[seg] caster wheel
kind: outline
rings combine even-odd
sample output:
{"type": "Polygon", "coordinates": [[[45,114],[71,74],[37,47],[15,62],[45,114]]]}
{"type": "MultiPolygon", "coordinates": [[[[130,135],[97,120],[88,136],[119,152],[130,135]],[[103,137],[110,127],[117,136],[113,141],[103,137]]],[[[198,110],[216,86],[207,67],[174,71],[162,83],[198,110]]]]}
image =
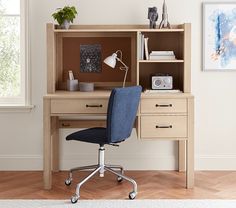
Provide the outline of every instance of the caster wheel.
{"type": "Polygon", "coordinates": [[[137,194],[138,193],[136,193],[133,191],[134,192],[130,192],[129,195],[129,199],[131,200],[135,199],[135,198],[137,194]]]}
{"type": "Polygon", "coordinates": [[[117,180],[120,184],[123,180],[123,178],[122,177],[118,177],[117,180]]]}
{"type": "Polygon", "coordinates": [[[72,196],[71,199],[71,203],[73,204],[77,203],[77,202],[79,198],[76,194],[72,196]]]}
{"type": "Polygon", "coordinates": [[[66,186],[70,186],[71,184],[72,179],[70,178],[69,178],[65,180],[65,184],[66,186]]]}

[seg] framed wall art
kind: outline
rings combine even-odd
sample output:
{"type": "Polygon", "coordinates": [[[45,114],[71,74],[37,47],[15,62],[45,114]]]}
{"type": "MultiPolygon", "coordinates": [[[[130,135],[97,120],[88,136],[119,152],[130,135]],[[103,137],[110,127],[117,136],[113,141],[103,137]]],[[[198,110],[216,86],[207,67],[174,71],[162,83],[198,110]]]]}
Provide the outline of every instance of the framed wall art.
{"type": "Polygon", "coordinates": [[[99,44],[93,44],[91,45],[80,45],[80,70],[81,72],[92,73],[100,73],[101,71],[101,45],[99,44]]]}
{"type": "Polygon", "coordinates": [[[210,71],[219,71],[236,70],[236,3],[225,2],[219,3],[214,3],[203,3],[203,70],[210,71]]]}

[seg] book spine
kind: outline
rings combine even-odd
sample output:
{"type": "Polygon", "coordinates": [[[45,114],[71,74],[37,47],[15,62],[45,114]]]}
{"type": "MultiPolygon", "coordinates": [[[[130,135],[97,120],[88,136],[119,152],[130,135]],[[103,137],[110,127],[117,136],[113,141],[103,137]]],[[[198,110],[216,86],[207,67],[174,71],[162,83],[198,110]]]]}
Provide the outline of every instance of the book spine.
{"type": "Polygon", "coordinates": [[[142,33],[139,33],[139,60],[142,60],[142,33]]]}
{"type": "Polygon", "coordinates": [[[148,38],[144,38],[145,46],[145,54],[146,60],[149,60],[149,56],[148,47],[148,38]]]}
{"type": "Polygon", "coordinates": [[[141,42],[141,60],[144,60],[144,36],[142,33],[141,42]]]}

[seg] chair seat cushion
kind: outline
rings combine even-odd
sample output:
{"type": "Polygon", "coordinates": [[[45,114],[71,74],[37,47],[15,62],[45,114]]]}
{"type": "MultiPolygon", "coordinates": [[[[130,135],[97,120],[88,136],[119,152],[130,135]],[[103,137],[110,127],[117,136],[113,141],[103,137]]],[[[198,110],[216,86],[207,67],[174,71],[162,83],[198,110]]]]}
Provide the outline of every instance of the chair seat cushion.
{"type": "Polygon", "coordinates": [[[75,132],[71,134],[66,137],[66,140],[73,140],[86,142],[90,143],[101,144],[108,144],[107,137],[106,128],[97,127],[95,128],[91,128],[75,132]]]}

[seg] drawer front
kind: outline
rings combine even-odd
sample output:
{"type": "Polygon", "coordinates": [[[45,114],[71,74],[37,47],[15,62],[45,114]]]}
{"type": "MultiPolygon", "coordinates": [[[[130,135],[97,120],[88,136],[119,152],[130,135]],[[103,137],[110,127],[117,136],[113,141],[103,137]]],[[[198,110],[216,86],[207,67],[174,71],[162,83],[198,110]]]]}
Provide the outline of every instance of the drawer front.
{"type": "Polygon", "coordinates": [[[178,138],[187,137],[187,116],[141,116],[141,138],[178,138]]]}
{"type": "Polygon", "coordinates": [[[141,102],[141,113],[183,113],[187,112],[187,100],[185,99],[142,99],[141,102]]]}
{"type": "Polygon", "coordinates": [[[106,99],[52,99],[51,102],[51,112],[54,113],[66,113],[70,114],[71,113],[90,114],[106,114],[107,112],[108,100],[106,99]]]}

